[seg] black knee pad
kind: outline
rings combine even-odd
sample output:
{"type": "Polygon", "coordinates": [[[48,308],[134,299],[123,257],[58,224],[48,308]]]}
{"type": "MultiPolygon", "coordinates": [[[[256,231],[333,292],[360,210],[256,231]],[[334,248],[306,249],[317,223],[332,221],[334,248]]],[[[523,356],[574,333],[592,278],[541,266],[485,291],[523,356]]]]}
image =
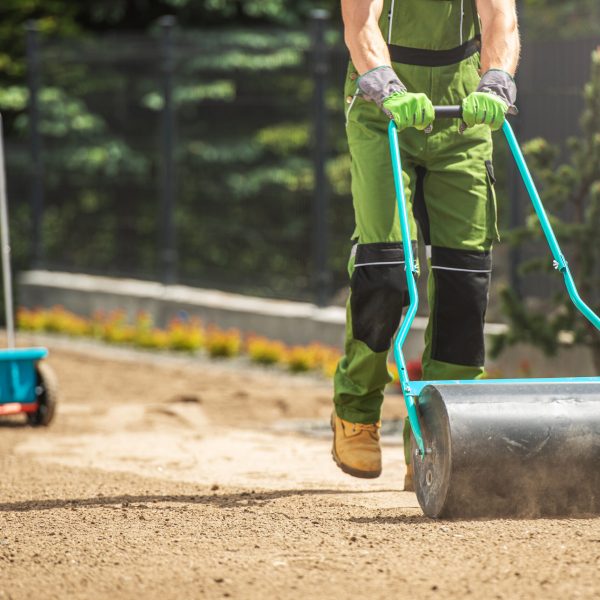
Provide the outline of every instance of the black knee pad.
{"type": "Polygon", "coordinates": [[[434,305],[431,316],[433,320],[431,357],[436,360],[462,365],[479,367],[484,364],[485,354],[484,335],[483,330],[491,275],[492,261],[491,251],[479,252],[443,248],[433,246],[431,264],[435,287],[434,305]]]}
{"type": "Polygon", "coordinates": [[[406,280],[404,254],[401,242],[357,244],[354,269],[351,279],[351,303],[353,338],[364,342],[374,353],[389,350],[391,339],[399,324],[404,306],[408,305],[408,292],[406,280]]]}

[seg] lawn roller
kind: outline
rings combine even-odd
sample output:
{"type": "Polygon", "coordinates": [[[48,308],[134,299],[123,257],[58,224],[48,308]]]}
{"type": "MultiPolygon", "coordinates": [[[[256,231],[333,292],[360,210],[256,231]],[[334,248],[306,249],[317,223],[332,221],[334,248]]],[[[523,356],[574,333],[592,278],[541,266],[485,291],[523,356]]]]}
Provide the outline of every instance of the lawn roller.
{"type": "Polygon", "coordinates": [[[14,327],[8,217],[2,122],[0,114],[0,239],[7,337],[7,349],[0,351],[0,415],[11,415],[25,413],[28,424],[36,426],[48,425],[54,416],[57,396],[55,376],[49,366],[41,360],[49,354],[47,348],[16,348],[14,327]]]}
{"type": "MultiPolygon", "coordinates": [[[[436,518],[499,516],[556,516],[600,513],[600,377],[528,379],[432,381],[410,381],[402,349],[418,308],[417,266],[412,249],[402,176],[401,160],[396,126],[391,120],[388,131],[405,260],[405,267],[410,301],[407,312],[394,341],[394,353],[412,432],[411,441],[416,495],[424,514],[436,518]]],[[[505,120],[503,131],[529,195],[554,259],[554,267],[562,273],[569,296],[577,308],[599,330],[600,319],[579,296],[566,260],[561,251],[511,126],[505,120]]],[[[436,118],[462,118],[461,106],[445,106],[435,108],[436,118]]]]}

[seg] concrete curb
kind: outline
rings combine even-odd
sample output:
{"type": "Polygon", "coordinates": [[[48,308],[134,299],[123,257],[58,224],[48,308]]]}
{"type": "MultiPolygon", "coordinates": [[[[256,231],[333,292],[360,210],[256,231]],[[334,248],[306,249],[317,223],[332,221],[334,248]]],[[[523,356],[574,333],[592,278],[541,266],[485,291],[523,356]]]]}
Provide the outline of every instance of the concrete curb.
{"type": "MultiPolygon", "coordinates": [[[[28,307],[61,305],[77,314],[89,315],[98,310],[108,311],[123,308],[131,318],[141,310],[149,311],[159,325],[163,325],[171,318],[184,311],[205,321],[224,327],[235,327],[247,332],[253,332],[292,344],[307,344],[315,341],[340,347],[343,342],[345,321],[345,308],[333,306],[320,308],[310,303],[258,298],[214,290],[202,289],[179,285],[167,286],[154,282],[79,274],[36,270],[22,273],[19,279],[20,299],[23,306],[28,307]]],[[[407,355],[412,358],[420,355],[426,319],[418,317],[407,343],[407,355]]]]}
{"type": "MultiPolygon", "coordinates": [[[[307,303],[259,298],[218,291],[177,285],[167,286],[154,282],[71,273],[36,270],[22,273],[19,278],[20,305],[30,308],[60,305],[78,314],[87,316],[98,310],[108,311],[122,308],[132,319],[139,310],[148,311],[160,327],[182,311],[224,328],[235,327],[247,333],[252,332],[283,341],[288,344],[304,344],[319,342],[341,348],[343,343],[345,318],[345,308],[335,306],[323,308],[307,303]]],[[[586,349],[565,347],[559,351],[556,357],[549,358],[530,346],[518,345],[487,366],[502,370],[504,377],[523,376],[524,364],[537,376],[589,376],[595,374],[590,353],[586,349]]],[[[426,319],[418,316],[407,339],[406,356],[408,360],[421,357],[426,319]]],[[[506,326],[501,324],[486,324],[486,336],[496,335],[506,330],[506,326]]]]}

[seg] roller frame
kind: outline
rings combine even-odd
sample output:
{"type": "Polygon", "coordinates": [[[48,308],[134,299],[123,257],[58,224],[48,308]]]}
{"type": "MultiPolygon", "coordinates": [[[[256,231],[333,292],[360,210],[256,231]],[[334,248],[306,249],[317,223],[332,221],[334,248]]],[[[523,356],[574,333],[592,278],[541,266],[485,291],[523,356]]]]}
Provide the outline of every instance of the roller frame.
{"type": "MultiPolygon", "coordinates": [[[[417,312],[419,299],[416,281],[418,267],[413,253],[403,184],[401,159],[396,125],[392,119],[389,125],[388,132],[396,195],[405,261],[406,278],[410,299],[406,314],[395,338],[393,347],[395,360],[398,368],[400,382],[416,447],[416,460],[422,460],[433,451],[426,447],[420,422],[418,402],[421,392],[429,386],[464,386],[534,384],[576,384],[591,383],[600,384],[600,377],[484,380],[424,381],[410,381],[403,351],[404,344],[417,312]]],[[[567,291],[576,308],[600,331],[600,317],[583,301],[578,292],[567,262],[562,252],[547,215],[512,128],[505,120],[502,130],[522,178],[552,254],[555,269],[562,273],[567,291]]],[[[437,118],[462,118],[462,113],[460,106],[435,107],[437,118]]]]}

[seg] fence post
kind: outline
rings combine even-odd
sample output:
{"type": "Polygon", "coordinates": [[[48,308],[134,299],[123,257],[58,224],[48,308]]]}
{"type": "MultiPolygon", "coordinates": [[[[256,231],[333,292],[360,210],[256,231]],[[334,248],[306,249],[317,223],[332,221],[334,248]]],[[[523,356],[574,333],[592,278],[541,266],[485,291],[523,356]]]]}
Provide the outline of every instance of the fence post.
{"type": "Polygon", "coordinates": [[[173,29],[176,23],[175,16],[168,15],[160,18],[159,23],[162,31],[161,42],[161,62],[163,97],[161,133],[161,145],[162,161],[161,178],[160,235],[160,276],[163,284],[173,284],[177,278],[177,260],[175,210],[176,182],[175,177],[175,112],[173,102],[173,78],[174,68],[173,29]]]}
{"type": "Polygon", "coordinates": [[[325,97],[329,67],[329,52],[325,39],[326,26],[329,20],[329,12],[322,9],[316,9],[310,12],[311,28],[311,41],[312,73],[314,85],[313,104],[313,155],[314,187],[312,228],[313,262],[314,274],[313,278],[315,301],[318,306],[326,306],[330,295],[331,275],[328,266],[328,224],[329,192],[326,174],[327,144],[327,114],[325,97]]]}
{"type": "Polygon", "coordinates": [[[29,95],[28,106],[30,149],[32,172],[32,176],[30,196],[31,216],[31,250],[30,265],[33,269],[43,267],[44,257],[43,234],[42,227],[44,207],[44,179],[43,144],[40,129],[39,94],[40,82],[39,29],[37,21],[31,20],[26,22],[26,48],[27,82],[29,95]]]}
{"type": "MultiPolygon", "coordinates": [[[[523,210],[522,205],[523,201],[522,184],[520,176],[516,165],[508,153],[509,159],[508,178],[507,180],[510,203],[509,220],[509,226],[511,230],[515,229],[521,226],[523,222],[523,210]]],[[[518,297],[522,297],[522,291],[521,278],[519,274],[519,267],[522,257],[522,251],[521,246],[517,246],[511,245],[508,254],[509,264],[508,275],[510,288],[518,297]]],[[[522,133],[522,125],[520,116],[518,115],[511,119],[511,124],[518,138],[520,138],[522,133]]],[[[517,11],[521,18],[520,23],[521,36],[523,39],[523,26],[524,4],[523,0],[516,0],[517,11]]],[[[523,102],[525,95],[521,94],[520,99],[517,100],[520,112],[527,111],[523,102]]],[[[516,72],[515,79],[518,87],[522,79],[520,72],[516,72]]],[[[523,61],[521,65],[521,71],[527,68],[527,61],[523,61]]]]}
{"type": "MultiPolygon", "coordinates": [[[[516,229],[522,225],[523,219],[523,212],[522,208],[523,196],[521,189],[521,181],[516,165],[509,155],[508,180],[508,187],[510,203],[509,220],[510,231],[516,229]]],[[[508,252],[509,264],[509,271],[508,275],[510,288],[518,297],[522,297],[521,278],[519,274],[519,266],[521,262],[522,252],[520,246],[511,245],[508,252]]],[[[520,129],[517,116],[510,121],[516,135],[519,136],[520,129]]],[[[520,102],[520,111],[524,107],[520,102]]]]}

